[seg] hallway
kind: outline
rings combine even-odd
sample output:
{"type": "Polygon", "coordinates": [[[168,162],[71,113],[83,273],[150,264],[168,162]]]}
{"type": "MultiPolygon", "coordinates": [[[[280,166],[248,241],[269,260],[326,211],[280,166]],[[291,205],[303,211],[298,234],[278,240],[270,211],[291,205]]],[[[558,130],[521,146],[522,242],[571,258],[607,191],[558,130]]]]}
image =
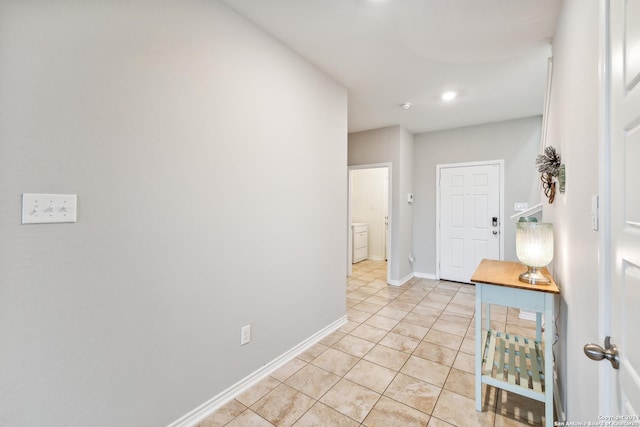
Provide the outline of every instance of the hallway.
{"type": "MultiPolygon", "coordinates": [[[[395,287],[386,284],[386,262],[366,260],[353,265],[353,274],[347,285],[348,323],[221,408],[198,427],[228,426],[232,427],[291,426],[299,427],[324,426],[365,426],[369,427],[418,426],[442,427],[447,426],[520,426],[541,425],[544,421],[544,409],[541,403],[489,387],[485,389],[485,412],[475,412],[474,395],[474,286],[456,283],[414,278],[403,286],[395,287]]],[[[531,335],[536,323],[519,319],[517,311],[492,306],[492,326],[496,329],[531,335]]]]}

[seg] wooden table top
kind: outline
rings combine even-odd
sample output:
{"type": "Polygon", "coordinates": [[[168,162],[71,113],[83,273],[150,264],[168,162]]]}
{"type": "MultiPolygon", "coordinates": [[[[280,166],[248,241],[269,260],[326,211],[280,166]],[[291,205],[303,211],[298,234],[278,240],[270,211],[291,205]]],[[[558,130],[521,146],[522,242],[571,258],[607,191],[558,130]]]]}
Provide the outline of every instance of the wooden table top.
{"type": "Polygon", "coordinates": [[[518,276],[527,270],[527,267],[520,263],[515,262],[483,259],[471,278],[471,282],[497,285],[527,290],[530,290],[557,294],[561,293],[555,282],[546,268],[540,269],[543,274],[551,280],[551,284],[531,284],[520,281],[518,276]]]}

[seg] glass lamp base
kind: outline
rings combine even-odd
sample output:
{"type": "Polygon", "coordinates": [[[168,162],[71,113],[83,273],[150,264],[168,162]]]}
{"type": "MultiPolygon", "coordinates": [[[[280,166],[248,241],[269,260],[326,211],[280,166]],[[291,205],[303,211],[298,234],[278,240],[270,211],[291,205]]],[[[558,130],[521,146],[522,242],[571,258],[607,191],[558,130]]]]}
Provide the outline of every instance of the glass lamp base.
{"type": "Polygon", "coordinates": [[[519,275],[519,280],[526,283],[533,284],[546,284],[550,283],[550,279],[544,276],[539,269],[540,268],[535,267],[527,266],[528,270],[525,272],[519,275]]]}

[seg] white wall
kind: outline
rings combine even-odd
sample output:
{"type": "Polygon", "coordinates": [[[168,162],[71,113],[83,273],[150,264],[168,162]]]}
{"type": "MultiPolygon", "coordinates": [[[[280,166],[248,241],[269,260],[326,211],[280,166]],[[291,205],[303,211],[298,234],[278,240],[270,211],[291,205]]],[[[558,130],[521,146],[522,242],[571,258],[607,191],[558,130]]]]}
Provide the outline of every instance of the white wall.
{"type": "Polygon", "coordinates": [[[407,203],[406,193],[412,192],[412,172],[413,136],[407,131],[399,126],[390,127],[348,134],[348,165],[362,165],[391,162],[391,173],[391,241],[388,267],[392,284],[400,284],[409,279],[412,275],[413,270],[408,258],[413,245],[412,220],[413,214],[411,205],[407,203]]]}
{"type": "Polygon", "coordinates": [[[413,169],[414,167],[414,150],[415,144],[413,134],[403,128],[400,128],[399,157],[400,170],[398,172],[400,181],[398,186],[399,192],[396,193],[398,208],[398,215],[394,216],[394,222],[399,222],[399,235],[402,237],[398,244],[398,261],[400,277],[402,281],[413,276],[414,270],[413,264],[408,260],[413,253],[414,247],[414,236],[413,232],[414,218],[414,207],[413,203],[409,203],[407,198],[409,193],[414,193],[413,169]]]}
{"type": "Polygon", "coordinates": [[[554,276],[562,290],[562,303],[559,325],[560,338],[555,350],[568,420],[596,420],[598,415],[598,364],[586,358],[582,349],[587,342],[598,342],[598,232],[591,230],[591,196],[598,193],[598,70],[598,12],[599,2],[584,2],[580,0],[565,0],[559,18],[553,45],[553,78],[547,141],[557,149],[566,168],[566,193],[557,195],[554,204],[545,206],[543,214],[545,221],[554,222],[555,238],[554,276]]]}
{"type": "Polygon", "coordinates": [[[513,208],[515,202],[528,202],[530,207],[540,202],[535,164],[535,159],[539,150],[541,117],[533,117],[415,135],[414,172],[413,176],[415,193],[414,212],[414,246],[415,256],[414,271],[424,275],[435,275],[436,271],[436,164],[442,164],[505,159],[505,213],[504,224],[505,260],[517,260],[515,252],[515,221],[508,218],[514,213],[513,208]]]}
{"type": "Polygon", "coordinates": [[[368,223],[368,256],[370,259],[385,260],[385,217],[388,188],[388,167],[378,167],[380,168],[362,169],[358,169],[352,170],[351,208],[352,222],[368,223]]]}
{"type": "Polygon", "coordinates": [[[216,1],[10,1],[0,2],[0,274],[0,424],[15,426],[159,426],[169,424],[345,314],[347,90],[216,1]],[[77,224],[20,225],[21,192],[78,193],[79,212],[77,224]],[[238,345],[241,325],[253,324],[253,340],[247,347],[238,345]]]}

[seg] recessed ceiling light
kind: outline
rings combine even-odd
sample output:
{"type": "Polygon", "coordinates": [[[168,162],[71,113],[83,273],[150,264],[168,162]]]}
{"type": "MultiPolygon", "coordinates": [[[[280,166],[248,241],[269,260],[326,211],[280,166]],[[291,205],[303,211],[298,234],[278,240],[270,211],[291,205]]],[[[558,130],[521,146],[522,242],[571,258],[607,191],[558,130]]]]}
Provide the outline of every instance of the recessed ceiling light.
{"type": "Polygon", "coordinates": [[[442,94],[441,99],[445,101],[450,101],[454,99],[457,95],[457,93],[453,91],[447,91],[442,94]]]}
{"type": "Polygon", "coordinates": [[[406,103],[401,104],[401,107],[406,110],[410,109],[412,105],[410,102],[406,102],[406,103]]]}

